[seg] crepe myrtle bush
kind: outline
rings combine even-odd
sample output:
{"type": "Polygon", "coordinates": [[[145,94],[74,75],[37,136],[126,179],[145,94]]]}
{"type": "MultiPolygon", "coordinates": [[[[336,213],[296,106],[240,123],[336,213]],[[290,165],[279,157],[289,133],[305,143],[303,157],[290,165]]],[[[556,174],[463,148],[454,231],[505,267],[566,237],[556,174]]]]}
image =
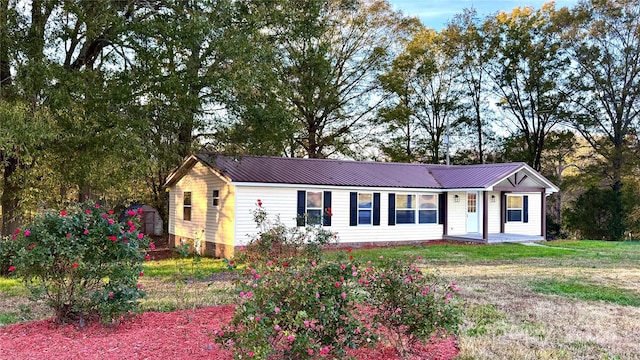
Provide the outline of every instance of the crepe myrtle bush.
{"type": "Polygon", "coordinates": [[[13,274],[24,279],[33,301],[42,300],[55,311],[56,321],[62,323],[78,321],[82,323],[96,317],[106,323],[117,320],[120,316],[136,309],[137,302],[144,294],[138,281],[143,274],[143,260],[148,259],[146,249],[154,246],[138,227],[140,214],[128,210],[126,221],[119,223],[112,210],[106,211],[97,203],[87,200],[80,203],[71,203],[67,209],[59,211],[49,209],[40,211],[31,223],[16,231],[11,238],[16,254],[8,270],[13,274]]]}
{"type": "Polygon", "coordinates": [[[233,350],[237,359],[252,357],[264,359],[311,359],[325,356],[329,358],[344,358],[347,349],[356,348],[369,343],[373,343],[374,334],[363,324],[357,305],[358,301],[356,283],[358,267],[355,262],[347,260],[335,260],[318,262],[311,260],[306,263],[287,264],[283,262],[268,261],[258,270],[252,267],[245,270],[244,275],[238,282],[236,289],[239,302],[231,322],[227,327],[216,331],[216,341],[233,350]]]}
{"type": "Polygon", "coordinates": [[[420,343],[425,343],[436,337],[445,337],[457,335],[462,313],[460,307],[459,288],[455,282],[446,282],[444,278],[434,273],[426,273],[416,264],[416,258],[412,257],[408,260],[390,259],[382,257],[376,266],[366,267],[358,280],[367,294],[367,304],[371,310],[373,323],[386,328],[387,339],[396,349],[402,357],[407,357],[413,349],[420,349],[416,345],[420,343]]]}

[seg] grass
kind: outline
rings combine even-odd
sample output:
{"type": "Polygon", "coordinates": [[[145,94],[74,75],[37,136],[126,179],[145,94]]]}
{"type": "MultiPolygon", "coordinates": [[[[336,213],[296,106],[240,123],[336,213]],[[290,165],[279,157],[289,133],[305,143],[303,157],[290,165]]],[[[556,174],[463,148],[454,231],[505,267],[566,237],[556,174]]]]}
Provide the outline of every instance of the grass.
{"type": "MultiPolygon", "coordinates": [[[[460,352],[459,359],[640,359],[640,295],[636,285],[640,283],[640,242],[559,241],[546,243],[544,247],[527,246],[515,244],[499,244],[487,246],[444,244],[428,246],[406,246],[388,249],[368,249],[354,250],[350,254],[365,261],[377,262],[379,257],[421,257],[420,264],[428,271],[436,270],[446,278],[459,284],[465,303],[465,316],[458,341],[460,352]]],[[[140,281],[148,295],[141,305],[142,310],[167,311],[233,303],[235,298],[230,280],[196,276],[226,271],[223,261],[207,259],[195,264],[192,259],[145,262],[145,275],[140,281]]],[[[50,316],[44,311],[39,311],[26,301],[26,293],[20,282],[0,278],[0,324],[50,316]],[[28,317],[16,304],[22,304],[33,309],[28,317]]]]}
{"type": "Polygon", "coordinates": [[[624,306],[631,306],[640,307],[640,293],[620,288],[590,284],[582,282],[578,279],[561,280],[555,279],[546,279],[539,281],[535,281],[531,283],[532,289],[537,292],[545,294],[564,296],[580,300],[589,301],[602,301],[616,304],[624,306]]]}
{"type": "Polygon", "coordinates": [[[193,275],[202,274],[202,275],[228,271],[228,269],[221,259],[201,258],[179,258],[145,262],[144,265],[144,276],[153,278],[156,277],[165,280],[172,280],[175,276],[181,272],[184,274],[191,274],[193,275]]]}

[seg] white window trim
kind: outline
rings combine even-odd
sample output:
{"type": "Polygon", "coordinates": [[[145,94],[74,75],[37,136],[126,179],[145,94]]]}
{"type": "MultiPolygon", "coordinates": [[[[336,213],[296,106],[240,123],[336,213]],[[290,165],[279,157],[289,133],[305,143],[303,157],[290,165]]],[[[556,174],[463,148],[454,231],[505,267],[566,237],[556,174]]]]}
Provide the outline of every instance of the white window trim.
{"type": "Polygon", "coordinates": [[[374,196],[373,192],[358,192],[357,195],[357,210],[356,208],[357,214],[356,213],[357,218],[357,225],[360,226],[373,226],[374,204],[374,196]],[[371,197],[371,207],[367,208],[364,208],[360,207],[360,197],[361,193],[363,195],[370,195],[371,197]],[[370,212],[370,222],[368,223],[361,223],[360,221],[360,217],[359,215],[361,210],[370,212]]]}
{"type": "Polygon", "coordinates": [[[182,220],[184,221],[192,221],[193,211],[192,202],[193,204],[193,195],[192,191],[183,191],[183,203],[182,201],[183,209],[183,215],[182,220]],[[188,220],[184,216],[186,208],[190,208],[189,213],[190,215],[188,220]],[[185,202],[187,192],[189,194],[189,198],[190,202],[188,205],[185,202]]]}
{"type": "Polygon", "coordinates": [[[220,207],[220,189],[216,189],[212,191],[212,206],[217,208],[220,207]],[[215,193],[218,192],[218,194],[216,197],[215,193]],[[215,203],[217,199],[218,203],[218,204],[215,203]]]}
{"type": "Polygon", "coordinates": [[[523,195],[507,195],[507,202],[506,206],[507,210],[507,214],[505,214],[505,221],[508,223],[523,223],[524,219],[524,199],[523,195]],[[520,208],[509,208],[509,198],[512,197],[517,197],[521,199],[520,201],[522,205],[521,206],[520,208]],[[510,210],[519,210],[520,212],[520,221],[510,220],[508,214],[510,210]]]}
{"type": "MultiPolygon", "coordinates": [[[[305,213],[307,217],[306,221],[308,225],[318,226],[322,226],[323,224],[324,210],[324,192],[322,191],[311,191],[307,190],[305,194],[305,213]],[[319,208],[315,207],[308,207],[308,205],[309,193],[320,193],[320,206],[319,208]],[[309,209],[310,210],[319,210],[320,212],[320,216],[318,220],[318,223],[309,223],[310,217],[309,209]]],[[[316,219],[311,219],[314,220],[316,219]]]]}
{"type": "Polygon", "coordinates": [[[439,214],[440,209],[439,208],[439,201],[438,194],[432,193],[422,193],[417,195],[417,207],[416,222],[419,224],[423,225],[427,225],[438,224],[439,214]],[[420,197],[423,195],[430,195],[434,197],[435,199],[435,222],[421,223],[420,222],[420,213],[418,213],[422,210],[427,211],[434,211],[434,209],[421,209],[420,206],[420,197]]]}

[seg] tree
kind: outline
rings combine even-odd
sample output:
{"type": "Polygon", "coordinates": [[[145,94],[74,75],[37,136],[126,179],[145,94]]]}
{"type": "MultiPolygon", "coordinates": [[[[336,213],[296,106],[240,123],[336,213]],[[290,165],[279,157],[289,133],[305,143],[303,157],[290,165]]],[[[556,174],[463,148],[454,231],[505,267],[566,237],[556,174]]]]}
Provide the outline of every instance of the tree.
{"type": "MultiPolygon", "coordinates": [[[[391,70],[382,76],[381,80],[386,90],[394,96],[394,103],[385,107],[381,113],[380,123],[386,127],[388,133],[392,136],[391,141],[401,140],[406,146],[402,156],[409,160],[417,160],[419,152],[415,151],[415,147],[423,147],[422,152],[425,156],[421,159],[433,163],[439,163],[443,158],[443,146],[447,146],[446,139],[448,127],[453,125],[459,106],[458,95],[454,86],[454,73],[450,56],[445,50],[446,44],[443,37],[431,29],[423,28],[415,34],[405,47],[404,51],[394,60],[391,70]]],[[[450,161],[446,152],[446,162],[450,161]]],[[[393,149],[391,144],[387,149],[393,149]]]]}
{"type": "Polygon", "coordinates": [[[491,133],[487,118],[491,110],[486,106],[489,102],[487,98],[487,83],[486,68],[490,61],[489,41],[484,35],[476,10],[472,9],[465,9],[463,13],[455,16],[453,20],[442,33],[447,45],[444,50],[449,52],[452,60],[452,67],[456,69],[457,84],[463,89],[463,107],[462,124],[466,124],[470,130],[470,134],[475,140],[475,162],[484,164],[487,140],[491,133]]]}
{"type": "Polygon", "coordinates": [[[491,46],[491,60],[487,68],[487,74],[492,84],[491,92],[498,100],[497,106],[502,110],[516,137],[522,137],[525,143],[524,152],[525,156],[524,160],[536,170],[541,170],[541,159],[547,134],[567,116],[566,106],[568,101],[565,89],[568,79],[569,59],[562,51],[559,33],[551,21],[555,11],[551,3],[543,5],[542,9],[535,11],[530,8],[516,8],[510,13],[503,12],[487,20],[483,26],[483,32],[488,35],[491,46]]]}
{"type": "MultiPolygon", "coordinates": [[[[384,1],[348,1],[308,0],[301,4],[286,1],[264,4],[260,2],[247,2],[252,14],[264,14],[267,20],[261,32],[267,40],[260,40],[256,45],[271,47],[271,67],[255,66],[256,71],[266,71],[270,74],[258,74],[259,79],[274,79],[276,83],[265,83],[251,90],[258,95],[246,99],[257,98],[264,105],[279,104],[275,107],[285,113],[280,123],[266,122],[255,114],[266,114],[268,119],[273,118],[273,113],[267,111],[237,114],[244,123],[243,127],[256,132],[267,125],[285,133],[277,138],[289,138],[287,153],[294,156],[305,156],[321,158],[336,154],[354,154],[354,147],[359,146],[365,136],[367,122],[382,101],[377,76],[388,65],[393,47],[407,20],[392,10],[389,4],[384,1]]],[[[256,109],[245,104],[242,109],[251,111],[256,109]]],[[[259,54],[269,54],[265,51],[259,54]]]]}
{"type": "MultiPolygon", "coordinates": [[[[601,165],[605,172],[610,187],[617,202],[612,203],[612,221],[619,224],[624,224],[624,216],[620,202],[622,201],[623,178],[630,162],[636,156],[630,152],[630,141],[636,137],[640,108],[640,33],[639,28],[640,8],[635,0],[594,0],[582,2],[572,10],[560,13],[556,18],[556,22],[564,27],[565,46],[575,64],[569,90],[576,113],[571,122],[604,161],[601,165]]],[[[624,230],[621,225],[611,238],[621,240],[624,230]]]]}

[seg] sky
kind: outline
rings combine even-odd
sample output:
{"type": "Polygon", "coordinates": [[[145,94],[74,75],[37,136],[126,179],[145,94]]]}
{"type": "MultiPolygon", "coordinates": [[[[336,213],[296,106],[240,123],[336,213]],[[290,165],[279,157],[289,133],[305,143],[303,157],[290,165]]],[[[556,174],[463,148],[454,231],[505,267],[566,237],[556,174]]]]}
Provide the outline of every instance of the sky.
{"type": "MultiPolygon", "coordinates": [[[[395,10],[400,10],[406,15],[419,17],[424,25],[439,31],[457,14],[462,13],[464,9],[472,7],[476,9],[478,14],[481,19],[488,15],[491,15],[502,10],[509,12],[516,7],[530,6],[537,9],[549,0],[442,0],[388,0],[395,10]]],[[[556,8],[567,7],[573,7],[579,0],[555,0],[556,8]]]]}

